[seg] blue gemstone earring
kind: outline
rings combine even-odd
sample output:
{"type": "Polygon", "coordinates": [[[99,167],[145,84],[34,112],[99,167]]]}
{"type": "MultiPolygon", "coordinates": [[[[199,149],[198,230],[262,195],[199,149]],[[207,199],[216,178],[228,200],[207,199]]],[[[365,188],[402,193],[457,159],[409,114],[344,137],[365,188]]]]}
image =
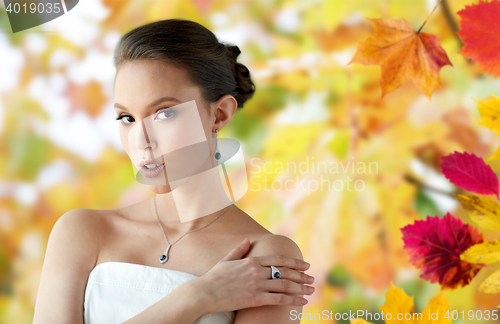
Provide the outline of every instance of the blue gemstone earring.
{"type": "Polygon", "coordinates": [[[215,160],[219,161],[221,158],[221,154],[218,149],[218,130],[216,130],[216,140],[215,151],[214,156],[215,160]]]}

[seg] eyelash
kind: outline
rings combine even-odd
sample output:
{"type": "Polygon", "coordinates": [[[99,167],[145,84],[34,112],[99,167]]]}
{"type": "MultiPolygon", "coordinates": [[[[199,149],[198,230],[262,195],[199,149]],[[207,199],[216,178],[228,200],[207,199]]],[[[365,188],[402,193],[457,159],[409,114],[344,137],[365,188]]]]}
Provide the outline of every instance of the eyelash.
{"type": "Polygon", "coordinates": [[[116,119],[116,120],[120,120],[125,117],[131,117],[131,116],[123,114],[123,115],[118,116],[116,119]]]}
{"type": "MultiPolygon", "coordinates": [[[[125,117],[128,117],[133,118],[133,117],[129,115],[124,114],[119,116],[115,119],[118,120],[120,120],[125,117]]],[[[164,111],[167,111],[168,108],[164,108],[166,109],[161,109],[155,114],[157,115],[164,111]]],[[[175,114],[176,112],[175,110],[171,110],[169,111],[173,113],[171,114],[175,114]]],[[[170,118],[169,116],[168,120],[170,118]]]]}

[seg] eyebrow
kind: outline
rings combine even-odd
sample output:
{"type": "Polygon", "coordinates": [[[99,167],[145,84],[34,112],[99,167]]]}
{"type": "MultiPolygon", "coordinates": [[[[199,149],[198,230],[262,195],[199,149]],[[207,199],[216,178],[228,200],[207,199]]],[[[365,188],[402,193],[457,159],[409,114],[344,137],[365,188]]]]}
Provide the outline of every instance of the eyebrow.
{"type": "MultiPolygon", "coordinates": [[[[168,97],[163,97],[154,101],[147,106],[147,109],[150,109],[166,101],[175,101],[179,103],[182,103],[182,101],[181,101],[176,98],[167,96],[168,97]]],[[[118,103],[115,103],[114,106],[115,107],[128,111],[128,109],[118,103]]]]}

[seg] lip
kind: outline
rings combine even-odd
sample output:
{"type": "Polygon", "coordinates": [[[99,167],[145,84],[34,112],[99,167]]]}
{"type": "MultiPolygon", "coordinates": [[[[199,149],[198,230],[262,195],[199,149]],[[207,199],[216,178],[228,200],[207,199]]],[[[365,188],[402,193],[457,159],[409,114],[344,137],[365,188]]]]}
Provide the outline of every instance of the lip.
{"type": "Polygon", "coordinates": [[[159,162],[151,160],[142,160],[139,164],[140,167],[139,172],[144,176],[148,178],[153,178],[159,175],[164,168],[166,166],[161,162],[159,162]],[[153,169],[148,169],[144,166],[151,163],[156,164],[161,164],[161,165],[153,169]]]}
{"type": "Polygon", "coordinates": [[[157,161],[148,159],[149,160],[141,160],[139,164],[140,169],[141,168],[148,164],[154,163],[152,164],[158,164],[162,163],[161,161],[157,161]]]}

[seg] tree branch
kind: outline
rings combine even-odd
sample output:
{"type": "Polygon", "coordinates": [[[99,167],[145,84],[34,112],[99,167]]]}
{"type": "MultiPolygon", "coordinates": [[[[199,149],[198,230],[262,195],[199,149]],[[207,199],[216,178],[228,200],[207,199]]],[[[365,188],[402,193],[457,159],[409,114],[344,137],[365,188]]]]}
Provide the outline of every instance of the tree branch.
{"type": "Polygon", "coordinates": [[[419,187],[426,189],[430,191],[450,197],[453,192],[448,192],[428,185],[424,183],[420,180],[409,174],[405,174],[404,177],[405,180],[410,183],[413,184],[417,185],[419,187]]]}
{"type": "Polygon", "coordinates": [[[451,11],[448,1],[449,0],[443,0],[441,6],[445,17],[448,23],[453,32],[453,33],[459,44],[459,47],[462,48],[464,44],[463,43],[461,39],[458,35],[457,33],[459,30],[459,25],[456,20],[455,21],[454,15],[451,11]]]}

